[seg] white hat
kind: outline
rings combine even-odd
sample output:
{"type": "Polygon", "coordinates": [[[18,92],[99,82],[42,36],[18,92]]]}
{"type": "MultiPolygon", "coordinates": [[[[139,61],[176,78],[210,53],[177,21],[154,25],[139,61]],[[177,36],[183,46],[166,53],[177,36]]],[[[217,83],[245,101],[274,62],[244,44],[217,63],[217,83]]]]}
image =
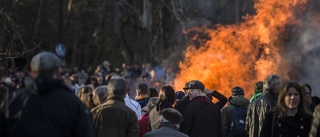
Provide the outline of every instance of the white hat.
{"type": "Polygon", "coordinates": [[[6,77],[4,82],[8,84],[12,83],[12,81],[10,77],[6,77]]]}

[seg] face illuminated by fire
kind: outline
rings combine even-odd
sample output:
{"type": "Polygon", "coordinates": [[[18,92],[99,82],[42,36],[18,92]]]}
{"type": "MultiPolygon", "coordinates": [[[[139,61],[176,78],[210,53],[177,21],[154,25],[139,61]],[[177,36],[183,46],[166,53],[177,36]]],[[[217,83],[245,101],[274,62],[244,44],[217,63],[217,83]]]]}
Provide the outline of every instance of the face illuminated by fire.
{"type": "Polygon", "coordinates": [[[189,97],[191,99],[189,100],[193,100],[195,97],[199,96],[202,91],[199,89],[189,89],[185,90],[185,91],[189,97]]]}
{"type": "Polygon", "coordinates": [[[299,108],[298,107],[300,103],[300,95],[299,93],[295,88],[291,87],[288,90],[288,91],[285,96],[285,100],[284,101],[288,109],[294,110],[299,108]]]}

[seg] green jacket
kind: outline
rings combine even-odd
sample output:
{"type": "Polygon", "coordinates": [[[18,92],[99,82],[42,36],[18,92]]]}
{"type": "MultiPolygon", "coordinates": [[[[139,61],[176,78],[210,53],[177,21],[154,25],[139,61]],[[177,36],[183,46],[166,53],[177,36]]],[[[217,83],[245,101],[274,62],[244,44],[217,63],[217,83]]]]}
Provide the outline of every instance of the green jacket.
{"type": "Polygon", "coordinates": [[[259,97],[263,95],[263,90],[258,90],[254,92],[254,94],[250,100],[250,104],[252,102],[259,97]]]}

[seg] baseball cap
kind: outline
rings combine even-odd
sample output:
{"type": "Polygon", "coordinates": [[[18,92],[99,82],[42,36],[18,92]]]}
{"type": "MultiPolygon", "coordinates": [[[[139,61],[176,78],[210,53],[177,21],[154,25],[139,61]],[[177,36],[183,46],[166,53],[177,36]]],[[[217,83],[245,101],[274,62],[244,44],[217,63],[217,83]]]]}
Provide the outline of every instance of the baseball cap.
{"type": "Polygon", "coordinates": [[[198,80],[193,80],[191,81],[186,83],[184,89],[183,87],[184,90],[191,89],[201,89],[199,90],[204,91],[205,87],[203,83],[198,80]]]}

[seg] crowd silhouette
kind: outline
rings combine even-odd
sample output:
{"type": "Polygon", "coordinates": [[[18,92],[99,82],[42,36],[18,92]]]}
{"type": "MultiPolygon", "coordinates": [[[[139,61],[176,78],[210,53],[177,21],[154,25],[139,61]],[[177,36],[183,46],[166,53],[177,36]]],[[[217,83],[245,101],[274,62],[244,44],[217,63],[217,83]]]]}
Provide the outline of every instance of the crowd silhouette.
{"type": "Polygon", "coordinates": [[[312,95],[312,87],[308,84],[282,80],[281,76],[273,74],[267,75],[263,80],[251,84],[255,87],[253,96],[249,100],[245,98],[244,89],[239,85],[230,89],[231,97],[226,97],[215,90],[210,90],[199,80],[191,79],[182,87],[183,91],[177,91],[171,86],[175,75],[171,67],[164,68],[146,63],[143,68],[136,64],[132,65],[123,64],[121,69],[114,69],[107,60],[92,71],[77,67],[70,69],[61,67],[59,58],[53,53],[44,51],[35,55],[31,60],[29,72],[12,70],[6,75],[2,76],[0,88],[0,137],[32,136],[61,137],[103,137],[107,136],[116,137],[166,137],[171,136],[182,137],[186,136],[195,137],[272,137],[276,136],[289,137],[297,136],[304,137],[319,137],[319,101],[319,97],[312,95]],[[216,103],[211,102],[213,97],[217,99],[216,103]]]}

